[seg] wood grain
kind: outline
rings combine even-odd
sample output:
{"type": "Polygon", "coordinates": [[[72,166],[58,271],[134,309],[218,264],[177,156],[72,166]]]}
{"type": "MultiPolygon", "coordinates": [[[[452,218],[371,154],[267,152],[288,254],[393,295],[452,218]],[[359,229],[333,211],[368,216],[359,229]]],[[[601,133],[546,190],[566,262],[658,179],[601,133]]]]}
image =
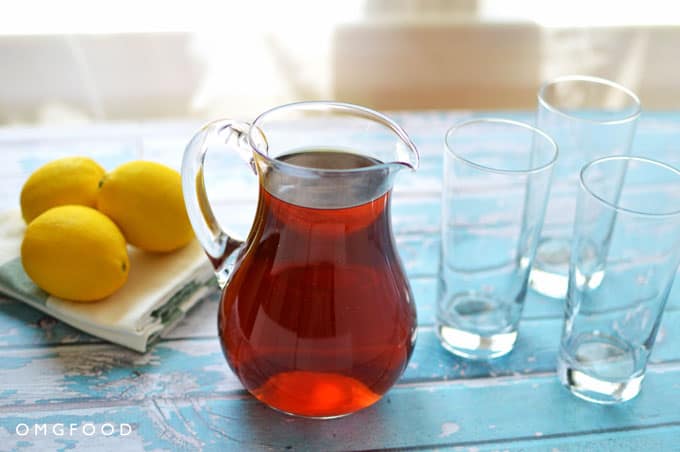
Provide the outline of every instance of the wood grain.
{"type": "Polygon", "coordinates": [[[221,396],[170,398],[161,396],[134,403],[109,400],[88,404],[70,403],[28,411],[19,407],[12,411],[3,411],[0,431],[10,447],[29,447],[35,450],[50,450],[65,442],[53,435],[18,438],[14,430],[19,423],[76,424],[130,423],[133,431],[128,437],[77,436],[66,439],[83,448],[102,448],[196,450],[357,450],[399,448],[477,448],[485,450],[516,449],[549,450],[554,447],[600,446],[614,444],[629,450],[631,445],[674,445],[673,438],[680,426],[679,395],[680,369],[675,365],[654,366],[649,370],[644,389],[638,398],[624,405],[612,407],[594,405],[575,398],[559,385],[553,375],[540,375],[529,378],[493,378],[484,380],[441,382],[396,387],[376,405],[354,415],[334,421],[320,421],[289,417],[269,409],[250,397],[221,396]]]}
{"type": "MultiPolygon", "coordinates": [[[[246,394],[225,362],[216,334],[217,293],[209,296],[147,354],[132,352],[77,331],[17,302],[0,298],[0,449],[48,450],[75,447],[96,450],[333,450],[389,448],[471,450],[677,450],[680,425],[680,329],[673,327],[680,322],[680,282],[673,288],[640,397],[617,407],[603,407],[580,401],[561,388],[553,372],[562,321],[562,302],[530,294],[526,300],[517,347],[509,356],[485,363],[472,363],[455,358],[440,347],[434,329],[439,240],[442,136],[448,127],[468,114],[460,112],[395,113],[422,152],[422,167],[417,173],[400,175],[393,200],[393,225],[400,254],[409,275],[418,308],[420,330],[413,358],[399,383],[376,406],[341,420],[321,422],[283,416],[267,408],[246,394]],[[43,435],[18,436],[15,425],[23,422],[32,425],[39,423],[132,423],[133,431],[129,436],[43,435]]],[[[20,184],[41,161],[57,155],[84,132],[89,143],[102,143],[100,156],[109,168],[126,159],[144,157],[177,167],[186,140],[199,124],[191,123],[151,125],[128,124],[74,129],[0,131],[0,152],[13,162],[0,169],[1,208],[15,208],[20,184]],[[63,146],[51,153],[49,144],[56,140],[63,146]]],[[[633,152],[680,166],[680,113],[647,113],[640,121],[633,152]]],[[[216,172],[227,171],[227,177],[214,177],[215,201],[229,212],[230,225],[247,232],[251,220],[253,195],[244,187],[254,187],[252,174],[217,159],[216,172]]],[[[532,113],[502,113],[505,117],[531,121],[532,113]]],[[[568,189],[558,181],[555,192],[568,189]]]]}

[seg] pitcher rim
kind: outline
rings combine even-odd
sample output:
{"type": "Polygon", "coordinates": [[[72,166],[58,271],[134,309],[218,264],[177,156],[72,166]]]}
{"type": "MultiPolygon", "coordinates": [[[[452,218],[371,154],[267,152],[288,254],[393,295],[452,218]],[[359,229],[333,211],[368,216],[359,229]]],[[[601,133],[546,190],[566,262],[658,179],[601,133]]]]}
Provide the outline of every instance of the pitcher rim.
{"type": "MultiPolygon", "coordinates": [[[[418,169],[420,161],[419,151],[404,129],[388,116],[370,108],[351,103],[323,100],[301,101],[288,103],[271,108],[259,114],[252,123],[248,133],[248,144],[254,152],[267,161],[271,165],[297,173],[332,174],[354,174],[375,171],[386,168],[401,167],[408,168],[414,171],[418,169]],[[343,111],[349,113],[360,113],[359,117],[379,123],[389,128],[409,149],[413,158],[408,161],[381,162],[370,166],[346,169],[331,169],[317,168],[297,165],[274,158],[268,155],[267,150],[263,150],[255,144],[252,131],[257,130],[267,144],[267,137],[258,124],[264,118],[282,110],[291,109],[301,109],[318,110],[322,105],[334,110],[343,111]]],[[[365,155],[357,152],[352,152],[357,155],[365,155]]]]}

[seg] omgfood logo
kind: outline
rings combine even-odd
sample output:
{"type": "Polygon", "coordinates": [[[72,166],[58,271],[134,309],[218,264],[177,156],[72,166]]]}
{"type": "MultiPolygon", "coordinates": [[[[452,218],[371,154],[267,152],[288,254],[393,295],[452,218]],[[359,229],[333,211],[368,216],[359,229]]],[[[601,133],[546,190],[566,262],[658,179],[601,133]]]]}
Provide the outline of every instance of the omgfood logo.
{"type": "Polygon", "coordinates": [[[18,436],[24,437],[29,436],[46,436],[50,435],[57,436],[74,436],[78,435],[91,436],[99,435],[106,436],[128,436],[132,431],[131,425],[126,423],[117,424],[109,423],[98,424],[90,423],[77,424],[73,423],[67,424],[62,423],[48,424],[47,423],[30,425],[25,423],[20,423],[16,425],[15,432],[18,436]]]}

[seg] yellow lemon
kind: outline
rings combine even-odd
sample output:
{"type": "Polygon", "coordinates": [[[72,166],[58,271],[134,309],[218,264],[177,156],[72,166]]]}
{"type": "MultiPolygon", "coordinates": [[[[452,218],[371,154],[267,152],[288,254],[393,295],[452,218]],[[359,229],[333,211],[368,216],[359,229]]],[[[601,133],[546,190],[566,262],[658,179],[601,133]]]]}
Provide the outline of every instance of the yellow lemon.
{"type": "Polygon", "coordinates": [[[21,192],[20,201],[23,219],[28,223],[45,211],[55,206],[74,204],[95,207],[98,190],[98,184],[106,171],[92,159],[85,157],[67,157],[50,162],[36,170],[25,183],[21,192]]]}
{"type": "Polygon", "coordinates": [[[143,250],[157,252],[168,252],[179,248],[189,243],[194,235],[186,211],[182,193],[181,178],[178,172],[158,163],[143,161],[133,161],[122,165],[102,178],[97,204],[99,210],[110,217],[120,228],[129,243],[143,250]]]}
{"type": "Polygon", "coordinates": [[[109,296],[121,287],[127,279],[130,265],[124,237],[114,222],[97,210],[83,206],[70,205],[55,207],[45,212],[32,221],[27,227],[21,248],[22,264],[28,276],[43,290],[57,297],[77,301],[95,301],[109,296]]]}

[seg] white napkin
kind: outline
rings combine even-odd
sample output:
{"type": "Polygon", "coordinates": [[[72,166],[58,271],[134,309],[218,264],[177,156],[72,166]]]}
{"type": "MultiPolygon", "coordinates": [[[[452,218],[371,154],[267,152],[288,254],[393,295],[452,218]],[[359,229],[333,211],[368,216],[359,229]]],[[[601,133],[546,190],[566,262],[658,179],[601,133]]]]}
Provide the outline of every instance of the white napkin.
{"type": "Polygon", "coordinates": [[[0,292],[21,301],[85,332],[141,352],[146,351],[150,343],[174,327],[195,304],[217,288],[211,265],[196,240],[178,251],[165,254],[147,253],[129,246],[130,270],[128,280],[122,288],[106,299],[89,303],[82,303],[64,300],[49,295],[36,286],[25,273],[21,264],[20,251],[25,225],[19,212],[0,213],[0,292]]]}

